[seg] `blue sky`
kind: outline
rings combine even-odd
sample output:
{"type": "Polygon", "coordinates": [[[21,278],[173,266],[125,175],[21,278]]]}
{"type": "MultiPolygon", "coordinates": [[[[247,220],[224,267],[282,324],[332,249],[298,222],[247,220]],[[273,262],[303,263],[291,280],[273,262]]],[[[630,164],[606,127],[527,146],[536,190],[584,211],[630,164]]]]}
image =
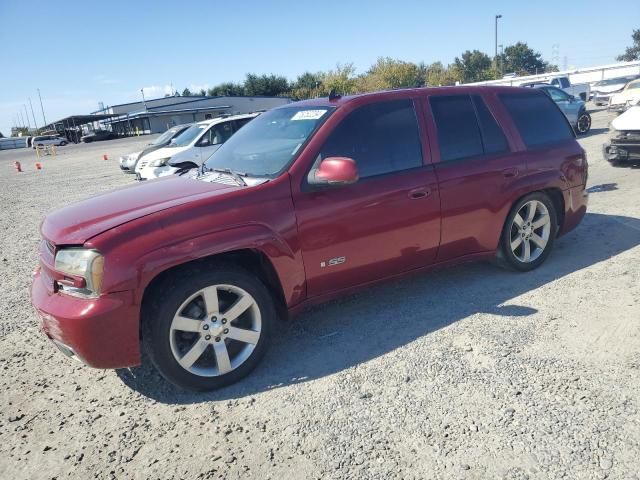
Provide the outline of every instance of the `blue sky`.
{"type": "Polygon", "coordinates": [[[476,1],[434,2],[413,0],[269,1],[132,1],[66,2],[35,1],[25,4],[0,0],[0,37],[2,73],[0,77],[0,132],[8,135],[17,113],[26,105],[32,122],[28,99],[33,101],[37,124],[43,125],[36,89],[41,88],[47,122],[69,114],[94,111],[100,100],[108,105],[139,99],[141,87],[151,96],[162,96],[172,85],[179,90],[204,88],[223,81],[242,81],[246,72],[283,74],[293,80],[301,72],[332,69],[338,63],[352,62],[361,73],[381,55],[417,62],[450,61],[467,49],[477,49],[494,55],[494,15],[500,12],[499,43],[509,44],[524,40],[550,62],[555,44],[559,45],[559,67],[563,66],[565,55],[569,66],[581,67],[609,63],[631,43],[632,28],[640,28],[640,0],[619,0],[610,5],[600,0],[516,2],[476,1]]]}

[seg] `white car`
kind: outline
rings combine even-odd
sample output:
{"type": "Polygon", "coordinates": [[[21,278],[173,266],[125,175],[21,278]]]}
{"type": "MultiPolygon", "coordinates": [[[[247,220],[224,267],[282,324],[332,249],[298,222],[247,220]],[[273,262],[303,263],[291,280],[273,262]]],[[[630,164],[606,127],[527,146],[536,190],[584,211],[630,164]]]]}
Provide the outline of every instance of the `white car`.
{"type": "Polygon", "coordinates": [[[52,145],[59,146],[65,146],[68,142],[68,139],[53,135],[43,135],[34,137],[33,136],[32,142],[32,146],[34,149],[37,147],[52,145]]]}
{"type": "Polygon", "coordinates": [[[593,95],[592,99],[595,105],[599,106],[608,104],[611,97],[616,94],[622,91],[626,85],[628,83],[638,78],[638,76],[628,76],[624,77],[621,77],[603,80],[595,83],[592,90],[593,91],[593,95]]]}
{"type": "Polygon", "coordinates": [[[135,168],[137,180],[143,180],[152,179],[175,174],[186,169],[199,167],[227,140],[240,128],[258,115],[259,113],[245,114],[221,117],[196,123],[190,127],[164,147],[148,154],[139,160],[135,168]]]}
{"type": "Polygon", "coordinates": [[[125,173],[135,173],[135,168],[139,160],[143,157],[154,151],[158,150],[170,144],[171,140],[177,137],[193,124],[182,124],[170,128],[148,145],[144,150],[131,153],[120,157],[120,169],[125,173]]]}
{"type": "Polygon", "coordinates": [[[640,104],[640,79],[628,83],[621,92],[610,97],[608,109],[613,111],[622,112],[633,106],[640,104]]]}

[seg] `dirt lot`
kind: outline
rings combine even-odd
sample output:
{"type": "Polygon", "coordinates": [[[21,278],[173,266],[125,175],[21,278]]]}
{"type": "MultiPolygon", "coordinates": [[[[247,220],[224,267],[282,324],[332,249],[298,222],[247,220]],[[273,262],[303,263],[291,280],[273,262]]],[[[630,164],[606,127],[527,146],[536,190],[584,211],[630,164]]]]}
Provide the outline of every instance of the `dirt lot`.
{"type": "Polygon", "coordinates": [[[0,151],[0,307],[0,478],[217,478],[528,479],[639,479],[640,457],[640,168],[613,168],[602,159],[600,150],[610,118],[605,112],[597,112],[592,133],[579,141],[589,151],[591,196],[589,212],[579,228],[559,241],[545,265],[529,274],[509,273],[490,264],[473,264],[389,284],[313,309],[281,328],[261,367],[239,385],[211,394],[190,394],[171,389],[154,372],[141,368],[121,372],[91,370],[63,357],[39,334],[28,296],[31,272],[35,266],[39,222],[48,211],[97,193],[134,182],[117,170],[117,155],[134,150],[149,138],[62,147],[57,158],[45,159],[43,171],[34,171],[31,151],[0,151]],[[27,172],[15,174],[13,160],[22,160],[27,172]]]}

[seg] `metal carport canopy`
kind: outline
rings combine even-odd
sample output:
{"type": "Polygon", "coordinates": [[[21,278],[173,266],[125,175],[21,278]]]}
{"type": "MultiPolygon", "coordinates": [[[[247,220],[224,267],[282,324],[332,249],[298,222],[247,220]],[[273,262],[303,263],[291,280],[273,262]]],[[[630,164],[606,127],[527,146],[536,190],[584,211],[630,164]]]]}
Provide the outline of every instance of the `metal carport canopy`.
{"type": "Polygon", "coordinates": [[[72,115],[61,119],[46,125],[43,129],[50,129],[57,130],[55,125],[61,125],[65,128],[70,128],[71,126],[78,127],[83,125],[110,118],[119,115],[115,114],[88,114],[86,115],[72,115]]]}

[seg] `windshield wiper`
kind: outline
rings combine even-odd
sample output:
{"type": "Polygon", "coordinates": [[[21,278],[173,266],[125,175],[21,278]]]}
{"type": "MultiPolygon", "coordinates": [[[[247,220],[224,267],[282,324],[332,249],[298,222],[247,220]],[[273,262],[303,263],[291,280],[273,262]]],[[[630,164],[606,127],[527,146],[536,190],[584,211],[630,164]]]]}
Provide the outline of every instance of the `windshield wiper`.
{"type": "MultiPolygon", "coordinates": [[[[208,170],[211,171],[227,174],[231,176],[241,185],[246,186],[247,184],[243,177],[243,176],[247,176],[247,173],[235,171],[229,168],[213,168],[208,170]]],[[[204,163],[203,166],[204,169],[204,163]]]]}

